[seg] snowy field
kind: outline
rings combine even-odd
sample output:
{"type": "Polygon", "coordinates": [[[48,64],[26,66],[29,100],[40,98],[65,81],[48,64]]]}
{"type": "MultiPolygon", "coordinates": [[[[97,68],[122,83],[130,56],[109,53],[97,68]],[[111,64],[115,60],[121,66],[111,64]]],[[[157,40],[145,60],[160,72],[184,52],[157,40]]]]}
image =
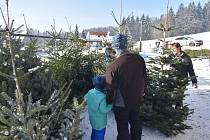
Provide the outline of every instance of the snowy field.
{"type": "MultiPolygon", "coordinates": [[[[167,41],[173,40],[178,37],[184,37],[182,36],[188,37],[192,37],[192,38],[200,40],[200,39],[203,40],[203,44],[202,46],[192,47],[187,46],[183,47],[183,51],[185,49],[197,50],[204,49],[209,49],[210,51],[210,40],[209,35],[210,37],[210,32],[204,32],[202,33],[194,34],[179,36],[172,37],[166,38],[166,42],[167,41]]],[[[142,52],[149,53],[153,52],[152,53],[157,51],[157,46],[156,48],[155,42],[159,41],[157,40],[159,39],[153,39],[155,40],[150,40],[142,41],[142,52]]],[[[134,49],[137,48],[139,48],[139,42],[138,42],[134,44],[134,49]]]]}
{"type": "MultiPolygon", "coordinates": [[[[188,89],[185,93],[187,95],[184,102],[189,105],[190,109],[194,109],[194,113],[186,119],[186,124],[191,125],[193,129],[185,130],[185,134],[180,134],[174,137],[167,137],[158,131],[159,130],[143,127],[143,133],[142,140],[210,140],[210,60],[208,59],[193,59],[193,63],[196,75],[198,76],[198,88],[194,88],[190,86],[189,84],[188,89]]],[[[105,140],[116,140],[116,137],[117,133],[115,120],[112,112],[111,111],[108,115],[108,124],[106,129],[106,133],[105,140]]],[[[84,132],[84,136],[83,140],[90,140],[91,128],[89,123],[87,111],[86,110],[83,114],[84,118],[81,123],[81,128],[84,132]]]]}

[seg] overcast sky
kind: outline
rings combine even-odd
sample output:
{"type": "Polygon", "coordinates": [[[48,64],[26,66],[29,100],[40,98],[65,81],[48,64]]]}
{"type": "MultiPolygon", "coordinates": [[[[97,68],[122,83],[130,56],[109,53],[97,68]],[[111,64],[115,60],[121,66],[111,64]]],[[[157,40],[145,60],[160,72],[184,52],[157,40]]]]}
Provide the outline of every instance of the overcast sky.
{"type": "MultiPolygon", "coordinates": [[[[76,24],[78,24],[80,32],[84,28],[111,26],[117,26],[113,19],[111,15],[111,11],[115,11],[114,12],[119,19],[120,9],[120,0],[9,0],[10,10],[11,19],[15,19],[15,26],[19,25],[24,24],[23,14],[25,14],[26,20],[29,27],[38,29],[41,31],[50,30],[53,23],[53,19],[55,19],[56,26],[59,30],[61,28],[67,31],[68,27],[66,20],[66,17],[74,30],[76,24]]],[[[123,0],[123,15],[126,16],[133,14],[134,16],[139,15],[140,17],[143,13],[146,15],[159,17],[161,14],[166,13],[167,0],[123,0]]],[[[209,1],[207,0],[170,0],[170,7],[174,8],[175,13],[178,7],[182,2],[186,7],[189,3],[194,1],[196,5],[200,2],[202,6],[209,1]]],[[[2,9],[5,14],[5,0],[0,0],[0,6],[2,9]]],[[[4,18],[0,17],[0,24],[3,24],[3,19],[4,18]]]]}

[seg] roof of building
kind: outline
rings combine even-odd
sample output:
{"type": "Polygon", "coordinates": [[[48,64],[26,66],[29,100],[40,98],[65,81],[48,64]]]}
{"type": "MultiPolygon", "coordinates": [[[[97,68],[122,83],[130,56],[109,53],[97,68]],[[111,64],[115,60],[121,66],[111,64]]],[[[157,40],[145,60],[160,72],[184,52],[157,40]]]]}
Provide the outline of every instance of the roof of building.
{"type": "Polygon", "coordinates": [[[94,35],[107,36],[108,32],[89,32],[90,35],[94,35]]]}

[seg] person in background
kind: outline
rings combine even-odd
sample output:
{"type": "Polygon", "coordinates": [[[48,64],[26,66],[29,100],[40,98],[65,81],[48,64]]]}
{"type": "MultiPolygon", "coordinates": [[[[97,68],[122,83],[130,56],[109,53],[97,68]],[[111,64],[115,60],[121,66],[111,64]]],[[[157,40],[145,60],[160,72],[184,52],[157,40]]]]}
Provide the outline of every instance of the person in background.
{"type": "Polygon", "coordinates": [[[173,64],[172,67],[174,67],[178,72],[178,76],[185,78],[188,78],[188,74],[189,74],[192,82],[192,86],[196,88],[198,87],[197,82],[197,78],[196,78],[192,62],[190,56],[185,53],[185,52],[181,50],[181,45],[178,43],[172,43],[171,45],[170,43],[170,48],[172,53],[172,57],[176,59],[179,63],[177,64],[173,64]]]}
{"type": "Polygon", "coordinates": [[[105,133],[106,129],[107,121],[107,113],[112,110],[112,105],[108,105],[106,101],[105,87],[105,83],[106,81],[104,76],[100,75],[99,76],[95,76],[93,79],[93,84],[95,88],[88,91],[88,92],[85,96],[85,101],[87,102],[89,117],[90,123],[92,127],[91,140],[104,140],[105,133]]]}
{"type": "Polygon", "coordinates": [[[114,49],[111,47],[107,47],[105,51],[105,61],[106,65],[107,65],[112,62],[115,58],[116,53],[114,49]]]}
{"type": "Polygon", "coordinates": [[[146,68],[144,59],[139,55],[130,53],[127,49],[128,44],[127,43],[127,37],[121,34],[117,34],[113,39],[112,46],[115,50],[116,56],[115,60],[108,65],[106,71],[107,96],[108,102],[113,104],[113,109],[117,125],[117,129],[118,133],[117,140],[141,140],[142,130],[142,123],[140,117],[140,106],[142,102],[142,99],[145,93],[145,88],[146,68]],[[129,123],[130,125],[130,131],[129,128],[129,123]]]}

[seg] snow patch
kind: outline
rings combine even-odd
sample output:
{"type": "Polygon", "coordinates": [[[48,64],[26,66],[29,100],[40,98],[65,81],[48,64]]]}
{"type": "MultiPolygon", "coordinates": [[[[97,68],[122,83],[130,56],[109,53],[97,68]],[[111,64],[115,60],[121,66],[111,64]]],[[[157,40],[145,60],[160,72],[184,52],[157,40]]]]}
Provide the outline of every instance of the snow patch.
{"type": "MultiPolygon", "coordinates": [[[[184,93],[188,95],[187,97],[186,95],[184,102],[189,105],[189,109],[194,109],[194,113],[190,116],[188,118],[185,122],[187,124],[193,127],[192,128],[192,129],[187,130],[186,129],[184,134],[178,134],[177,136],[171,137],[167,137],[156,129],[151,128],[143,127],[143,133],[142,140],[210,140],[210,60],[208,59],[193,59],[193,63],[196,75],[198,76],[198,88],[193,88],[191,85],[187,86],[188,90],[184,93]]],[[[113,113],[111,112],[109,113],[108,114],[108,124],[106,130],[105,140],[115,140],[117,135],[116,124],[113,113]]],[[[89,123],[88,114],[86,109],[83,114],[84,118],[81,123],[81,129],[83,130],[84,134],[83,140],[90,140],[91,131],[91,127],[89,123]]]]}

